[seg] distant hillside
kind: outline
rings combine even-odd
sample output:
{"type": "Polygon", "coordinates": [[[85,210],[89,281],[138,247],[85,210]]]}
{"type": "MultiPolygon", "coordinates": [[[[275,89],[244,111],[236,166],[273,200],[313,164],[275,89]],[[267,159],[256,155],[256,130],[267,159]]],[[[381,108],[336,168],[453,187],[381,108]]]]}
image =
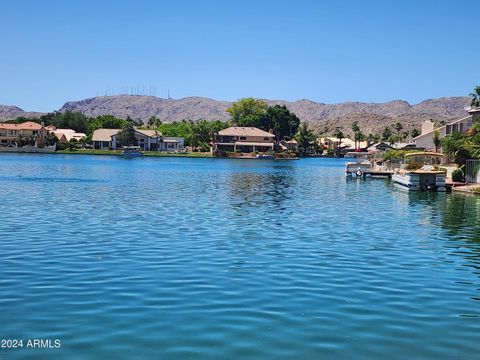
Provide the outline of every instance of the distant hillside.
{"type": "Polygon", "coordinates": [[[0,121],[11,119],[18,117],[38,117],[44,114],[45,113],[35,112],[27,112],[20,108],[15,106],[1,105],[0,106],[0,121]]]}
{"type": "MultiPolygon", "coordinates": [[[[345,133],[350,133],[351,124],[357,120],[364,133],[379,132],[385,126],[401,122],[406,130],[415,127],[420,128],[421,122],[427,119],[433,119],[438,122],[451,120],[466,115],[464,108],[471,100],[467,97],[444,97],[446,98],[430,99],[414,105],[402,100],[396,100],[384,103],[374,103],[348,102],[336,104],[329,104],[319,103],[304,99],[292,102],[280,100],[266,100],[270,105],[277,104],[284,104],[302,120],[307,122],[320,134],[329,134],[338,126],[343,128],[345,133]]],[[[134,119],[146,121],[149,117],[153,115],[166,122],[179,121],[184,119],[197,120],[201,119],[218,120],[226,120],[230,117],[226,110],[232,102],[214,100],[202,97],[189,97],[176,100],[149,96],[120,95],[96,97],[78,101],[67,102],[59,111],[78,111],[83,113],[87,116],[94,116],[110,114],[123,118],[129,116],[134,119]]],[[[27,113],[17,107],[7,106],[0,106],[0,120],[21,116],[37,116],[41,113],[27,113]]]]}

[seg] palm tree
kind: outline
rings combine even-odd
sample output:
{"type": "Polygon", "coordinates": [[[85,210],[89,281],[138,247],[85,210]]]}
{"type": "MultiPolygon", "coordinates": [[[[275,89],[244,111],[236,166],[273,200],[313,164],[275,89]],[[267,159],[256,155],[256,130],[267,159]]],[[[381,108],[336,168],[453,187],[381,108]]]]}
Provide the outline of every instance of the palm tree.
{"type": "Polygon", "coordinates": [[[438,148],[440,147],[441,143],[440,131],[439,130],[435,130],[433,136],[433,141],[435,148],[435,152],[438,152],[438,148]]]}
{"type": "Polygon", "coordinates": [[[388,126],[384,128],[382,134],[382,141],[390,141],[390,139],[392,135],[392,133],[389,127],[388,126]]]}
{"type": "Polygon", "coordinates": [[[473,93],[470,93],[471,98],[472,96],[471,105],[473,107],[480,107],[480,86],[476,86],[473,93]]]}
{"type": "Polygon", "coordinates": [[[360,129],[357,121],[356,121],[352,123],[352,130],[354,133],[355,149],[357,149],[357,142],[358,134],[360,131],[360,129]]]}
{"type": "Polygon", "coordinates": [[[339,144],[338,142],[337,148],[341,146],[341,142],[345,137],[340,127],[339,128],[338,126],[333,134],[338,140],[339,138],[339,144]]]}
{"type": "Polygon", "coordinates": [[[301,124],[295,137],[298,143],[299,149],[300,151],[300,155],[305,155],[309,149],[311,149],[312,145],[315,140],[315,138],[314,134],[312,130],[308,128],[308,124],[304,122],[304,123],[301,124]]]}
{"type": "Polygon", "coordinates": [[[400,137],[400,132],[403,128],[403,125],[399,122],[398,121],[395,125],[395,129],[397,132],[397,142],[399,142],[401,138],[400,137]]]}
{"type": "Polygon", "coordinates": [[[368,147],[374,143],[375,143],[375,135],[374,135],[371,133],[369,133],[366,138],[367,142],[367,147],[368,147]]]}
{"type": "Polygon", "coordinates": [[[460,164],[464,164],[466,159],[470,158],[471,156],[469,153],[468,142],[463,133],[454,132],[442,138],[441,143],[443,153],[450,157],[455,163],[460,164]]]}

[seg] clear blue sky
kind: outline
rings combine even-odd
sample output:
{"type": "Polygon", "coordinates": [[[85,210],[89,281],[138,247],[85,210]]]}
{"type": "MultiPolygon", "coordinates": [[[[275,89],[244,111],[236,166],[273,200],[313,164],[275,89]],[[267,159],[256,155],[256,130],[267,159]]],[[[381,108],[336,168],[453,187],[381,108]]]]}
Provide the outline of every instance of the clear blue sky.
{"type": "Polygon", "coordinates": [[[216,1],[211,0],[129,1],[41,1],[1,0],[0,5],[0,104],[18,105],[26,110],[49,111],[59,108],[65,102],[114,92],[118,93],[136,87],[148,94],[154,85],[157,96],[166,97],[168,88],[172,97],[203,96],[227,100],[250,96],[264,98],[294,100],[304,98],[327,103],[354,101],[382,102],[401,98],[413,103],[429,98],[468,94],[480,81],[480,47],[477,42],[480,5],[479,0],[364,0],[216,1]]]}

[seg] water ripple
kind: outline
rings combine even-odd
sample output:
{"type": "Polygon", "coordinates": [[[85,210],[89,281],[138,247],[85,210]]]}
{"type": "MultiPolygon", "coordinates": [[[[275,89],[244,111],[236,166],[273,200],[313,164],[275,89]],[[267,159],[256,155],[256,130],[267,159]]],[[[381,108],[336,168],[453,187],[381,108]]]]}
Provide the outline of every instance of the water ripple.
{"type": "Polygon", "coordinates": [[[288,162],[239,161],[207,159],[141,159],[126,162],[114,157],[0,155],[0,184],[2,191],[0,233],[0,338],[61,338],[62,349],[0,350],[0,358],[146,358],[188,359],[263,358],[331,358],[380,359],[387,358],[478,359],[480,279],[480,199],[452,194],[407,194],[394,189],[384,180],[345,180],[342,160],[312,159],[288,162]]]}

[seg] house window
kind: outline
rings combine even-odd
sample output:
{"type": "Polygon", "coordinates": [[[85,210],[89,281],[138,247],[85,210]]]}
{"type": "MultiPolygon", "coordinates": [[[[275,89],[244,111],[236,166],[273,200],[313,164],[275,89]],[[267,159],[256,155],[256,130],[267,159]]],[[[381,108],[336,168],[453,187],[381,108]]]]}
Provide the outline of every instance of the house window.
{"type": "Polygon", "coordinates": [[[264,137],[263,141],[264,140],[265,141],[269,141],[270,139],[268,137],[264,137]]]}
{"type": "Polygon", "coordinates": [[[246,140],[246,137],[240,137],[240,140],[246,140]]]}
{"type": "Polygon", "coordinates": [[[452,128],[451,130],[452,126],[450,125],[446,125],[446,134],[450,134],[452,132],[452,128]]]}

